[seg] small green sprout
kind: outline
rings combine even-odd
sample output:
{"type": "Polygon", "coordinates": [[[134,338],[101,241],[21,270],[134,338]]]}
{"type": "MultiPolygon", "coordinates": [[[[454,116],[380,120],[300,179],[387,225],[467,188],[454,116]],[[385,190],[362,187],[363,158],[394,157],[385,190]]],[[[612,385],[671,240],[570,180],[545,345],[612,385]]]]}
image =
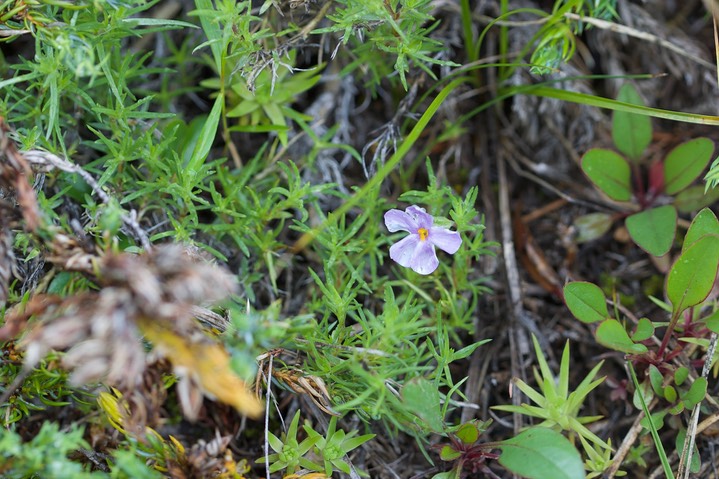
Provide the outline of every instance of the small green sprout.
{"type": "Polygon", "coordinates": [[[539,426],[567,431],[578,435],[606,449],[610,449],[609,445],[583,425],[597,420],[602,416],[593,416],[579,417],[578,414],[584,400],[590,392],[603,382],[604,378],[593,380],[604,361],[599,362],[589,373],[576,390],[570,393],[568,388],[569,378],[569,343],[565,345],[560,365],[560,374],[557,382],[554,377],[541,350],[537,339],[533,335],[533,341],[541,372],[534,370],[535,378],[540,391],[535,390],[522,380],[516,379],[517,387],[533,401],[537,406],[525,404],[518,406],[509,405],[501,406],[494,406],[494,409],[545,419],[539,426]]]}
{"type": "Polygon", "coordinates": [[[333,416],[330,421],[325,438],[307,425],[303,426],[309,437],[315,439],[315,452],[322,457],[324,464],[324,468],[315,469],[315,470],[324,472],[329,478],[335,469],[347,474],[351,473],[350,466],[343,458],[351,451],[373,438],[375,434],[366,434],[358,437],[354,437],[357,432],[355,429],[349,433],[345,433],[345,431],[336,429],[337,417],[333,416]]]}
{"type": "MultiPolygon", "coordinates": [[[[578,436],[586,453],[587,457],[585,464],[585,468],[588,473],[587,475],[587,479],[602,477],[605,470],[611,466],[612,462],[612,452],[611,448],[601,448],[597,450],[596,446],[591,444],[581,436],[578,436]]],[[[617,471],[615,477],[627,476],[625,471],[617,471]]],[[[611,445],[611,440],[606,441],[610,447],[611,445]]]]}
{"type": "Polygon", "coordinates": [[[300,443],[297,439],[298,426],[300,415],[299,409],[294,416],[286,433],[283,441],[271,432],[268,432],[268,439],[270,447],[275,451],[275,453],[257,460],[258,464],[266,461],[271,464],[268,472],[273,473],[285,469],[287,474],[292,474],[300,467],[312,470],[321,470],[321,466],[312,462],[303,456],[321,439],[321,436],[310,435],[300,443]]]}

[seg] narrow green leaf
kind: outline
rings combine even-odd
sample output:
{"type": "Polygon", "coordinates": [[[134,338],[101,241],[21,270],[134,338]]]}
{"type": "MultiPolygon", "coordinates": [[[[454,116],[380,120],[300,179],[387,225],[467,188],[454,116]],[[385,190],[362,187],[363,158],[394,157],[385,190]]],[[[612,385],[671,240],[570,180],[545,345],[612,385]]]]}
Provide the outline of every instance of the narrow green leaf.
{"type": "Polygon", "coordinates": [[[216,135],[220,119],[224,98],[222,95],[218,95],[213,107],[203,126],[189,162],[186,169],[193,171],[199,171],[210,151],[216,135]]]}
{"type": "MultiPolygon", "coordinates": [[[[615,110],[613,114],[612,131],[613,140],[618,149],[630,159],[636,162],[641,158],[642,154],[651,141],[652,135],[652,127],[650,118],[646,116],[619,110],[615,110]]],[[[641,106],[645,106],[641,97],[635,88],[632,84],[627,83],[622,86],[617,97],[617,101],[641,106]]]]}
{"type": "Polygon", "coordinates": [[[674,380],[677,386],[681,386],[688,377],[689,375],[689,370],[686,366],[682,366],[678,368],[677,369],[674,374],[674,380]]]}
{"type": "Polygon", "coordinates": [[[677,394],[676,390],[673,386],[669,385],[668,385],[663,388],[663,395],[666,400],[671,403],[673,403],[677,398],[677,394]]]}
{"type": "Polygon", "coordinates": [[[663,375],[655,365],[650,365],[648,369],[648,373],[649,381],[653,390],[657,394],[661,394],[663,389],[663,383],[664,379],[663,375]]]}
{"type": "Polygon", "coordinates": [[[669,272],[666,289],[668,297],[672,304],[674,316],[679,314],[687,308],[699,304],[707,297],[713,286],[719,264],[719,235],[704,235],[685,250],[676,261],[669,272]]]}
{"type": "Polygon", "coordinates": [[[677,215],[676,209],[671,205],[666,205],[646,210],[629,216],[625,222],[628,232],[635,243],[646,252],[655,256],[662,256],[669,251],[673,243],[676,231],[677,215]]]}
{"type": "Polygon", "coordinates": [[[708,234],[719,235],[719,221],[711,209],[707,208],[704,208],[695,216],[685,236],[682,248],[682,251],[684,251],[700,238],[708,234]]]}
{"type": "Polygon", "coordinates": [[[670,195],[676,194],[689,186],[695,179],[699,177],[711,160],[714,150],[714,144],[709,138],[697,138],[681,144],[670,151],[664,162],[664,174],[665,192],[670,195]]]}
{"type": "Polygon", "coordinates": [[[198,28],[197,25],[187,22],[176,20],[157,18],[126,18],[121,21],[130,26],[153,26],[181,28],[198,28]]]}
{"type": "Polygon", "coordinates": [[[627,333],[623,325],[616,320],[612,319],[607,319],[598,326],[596,333],[596,340],[602,345],[614,350],[631,354],[641,354],[647,351],[646,346],[633,342],[627,333]]]}
{"type": "Polygon", "coordinates": [[[665,110],[632,104],[598,96],[543,86],[531,86],[518,92],[542,97],[555,98],[560,100],[619,111],[624,111],[659,118],[689,123],[713,125],[719,125],[719,117],[715,116],[665,110]]]}
{"type": "Polygon", "coordinates": [[[548,428],[538,427],[533,427],[522,432],[513,438],[502,442],[498,446],[502,453],[497,461],[510,471],[529,479],[582,479],[586,477],[581,457],[575,447],[561,434],[548,428]]]}
{"type": "Polygon", "coordinates": [[[605,194],[612,199],[619,201],[629,201],[632,195],[632,191],[630,182],[631,174],[629,165],[625,159],[615,152],[604,149],[591,149],[583,157],[581,163],[581,168],[591,181],[605,194]]]}
{"type": "Polygon", "coordinates": [[[207,37],[213,56],[218,74],[222,73],[222,55],[223,51],[222,44],[222,31],[220,28],[219,23],[215,20],[215,16],[211,15],[215,10],[212,0],[195,0],[195,4],[199,12],[200,21],[204,32],[207,37]]]}
{"type": "MultiPolygon", "coordinates": [[[[700,460],[701,456],[697,447],[694,443],[691,462],[689,466],[689,471],[696,475],[699,471],[700,473],[701,464],[700,460]]],[[[676,451],[683,451],[686,438],[686,429],[682,428],[678,432],[675,442],[676,451]]]]}
{"type": "Polygon", "coordinates": [[[607,319],[609,315],[605,296],[603,292],[597,285],[587,282],[573,282],[567,284],[564,288],[564,298],[568,308],[573,315],[582,322],[589,323],[597,322],[607,319]]]}

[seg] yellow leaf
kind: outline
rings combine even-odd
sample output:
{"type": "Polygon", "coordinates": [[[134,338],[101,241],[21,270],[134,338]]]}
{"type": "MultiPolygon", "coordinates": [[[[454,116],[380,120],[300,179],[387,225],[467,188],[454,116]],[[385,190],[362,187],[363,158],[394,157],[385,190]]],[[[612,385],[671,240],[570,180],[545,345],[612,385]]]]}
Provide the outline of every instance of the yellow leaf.
{"type": "Polygon", "coordinates": [[[127,405],[123,398],[121,393],[116,389],[112,388],[114,395],[104,391],[100,392],[97,399],[98,404],[105,413],[109,422],[115,429],[124,434],[126,434],[126,432],[122,425],[123,419],[123,415],[127,416],[128,412],[127,405]]]}
{"type": "Polygon", "coordinates": [[[250,392],[245,382],[235,375],[230,368],[230,357],[220,344],[210,342],[208,338],[197,341],[179,335],[161,322],[143,318],[138,323],[139,328],[148,340],[152,342],[157,352],[168,359],[172,363],[176,373],[180,375],[188,375],[199,385],[205,395],[234,407],[238,412],[251,417],[259,417],[262,413],[264,407],[254,394],[250,392]]]}

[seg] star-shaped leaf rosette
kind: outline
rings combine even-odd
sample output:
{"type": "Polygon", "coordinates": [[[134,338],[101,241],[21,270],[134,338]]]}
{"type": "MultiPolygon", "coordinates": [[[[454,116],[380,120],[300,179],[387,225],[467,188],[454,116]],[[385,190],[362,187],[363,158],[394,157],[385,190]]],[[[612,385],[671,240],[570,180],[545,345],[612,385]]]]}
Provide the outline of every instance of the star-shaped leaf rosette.
{"type": "Polygon", "coordinates": [[[390,247],[390,258],[402,266],[410,268],[419,274],[426,275],[430,274],[436,270],[439,264],[435,250],[435,246],[450,254],[454,254],[460,247],[462,240],[458,232],[452,231],[446,228],[435,225],[435,218],[423,208],[414,205],[409,207],[404,211],[393,209],[385,213],[384,217],[386,227],[390,232],[405,231],[411,234],[390,247]]]}

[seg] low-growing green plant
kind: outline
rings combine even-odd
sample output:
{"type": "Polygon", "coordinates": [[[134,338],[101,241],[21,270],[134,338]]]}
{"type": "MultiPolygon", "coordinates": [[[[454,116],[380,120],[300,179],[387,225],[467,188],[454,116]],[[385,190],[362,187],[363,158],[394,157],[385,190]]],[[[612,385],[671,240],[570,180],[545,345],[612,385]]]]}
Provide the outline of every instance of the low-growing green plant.
{"type": "Polygon", "coordinates": [[[331,477],[334,470],[350,474],[350,466],[344,459],[349,452],[373,438],[375,434],[367,434],[356,437],[356,429],[348,433],[341,429],[337,429],[337,417],[333,416],[330,421],[325,435],[320,434],[308,424],[303,425],[306,436],[300,443],[297,438],[299,427],[300,411],[297,410],[282,440],[271,432],[268,433],[268,442],[274,453],[268,455],[257,460],[258,463],[268,463],[270,473],[283,471],[287,474],[293,474],[301,468],[311,471],[324,472],[326,477],[331,477]],[[310,456],[318,458],[319,462],[306,457],[311,452],[310,456]]]}
{"type": "MultiPolygon", "coordinates": [[[[643,156],[652,138],[652,127],[649,117],[619,111],[614,111],[612,135],[616,147],[624,156],[607,149],[591,149],[582,157],[581,166],[583,171],[596,187],[612,200],[622,203],[622,211],[618,213],[592,213],[576,219],[579,242],[589,241],[606,233],[614,222],[625,217],[625,224],[629,234],[635,243],[647,252],[655,256],[662,256],[668,252],[674,243],[678,213],[694,211],[713,202],[718,196],[714,193],[706,195],[702,186],[691,186],[710,162],[714,151],[714,143],[708,138],[696,138],[683,143],[671,150],[663,160],[651,162],[643,156]],[[636,201],[639,211],[635,212],[631,201],[636,201]],[[664,204],[667,198],[673,199],[673,204],[664,204]]],[[[644,106],[640,95],[631,84],[625,84],[620,90],[617,101],[644,106]]]]}
{"type": "MultiPolygon", "coordinates": [[[[226,94],[227,110],[227,118],[238,118],[238,124],[229,127],[229,131],[250,132],[258,132],[275,131],[282,144],[287,146],[288,136],[288,119],[309,121],[311,118],[292,109],[291,105],[297,97],[311,88],[320,80],[322,64],[305,71],[294,72],[295,54],[287,54],[285,58],[275,53],[272,60],[272,66],[264,69],[251,79],[251,84],[244,78],[233,78],[234,82],[229,85],[229,90],[226,94]]],[[[212,79],[201,82],[204,87],[220,90],[220,79],[212,79]]]]}
{"type": "MultiPolygon", "coordinates": [[[[661,410],[647,413],[651,420],[645,418],[644,426],[654,434],[663,427],[665,415],[678,416],[684,411],[696,408],[706,397],[708,383],[706,377],[698,377],[688,382],[691,372],[689,366],[676,366],[673,362],[684,350],[685,345],[691,343],[708,346],[708,335],[719,330],[714,313],[703,308],[714,285],[719,265],[719,221],[711,210],[705,208],[696,215],[686,233],[681,251],[668,273],[664,291],[669,303],[653,299],[669,317],[669,321],[653,321],[647,318],[639,318],[628,332],[626,323],[615,314],[610,316],[605,295],[599,287],[591,283],[577,282],[568,283],[563,290],[567,305],[574,316],[585,323],[598,325],[595,331],[596,341],[611,349],[626,353],[629,361],[641,367],[644,376],[641,381],[637,381],[634,397],[634,404],[637,409],[647,410],[647,404],[655,399],[660,401],[661,410]],[[659,327],[666,327],[658,347],[651,340],[659,327]]],[[[699,467],[695,461],[691,467],[695,469],[699,467]]]]}
{"type": "Polygon", "coordinates": [[[268,432],[267,440],[274,453],[256,460],[259,463],[267,463],[269,468],[269,472],[272,473],[284,470],[286,474],[292,474],[302,467],[309,470],[319,471],[324,470],[322,466],[305,457],[305,456],[322,437],[320,434],[308,435],[300,443],[296,437],[299,430],[300,411],[298,410],[295,414],[286,432],[281,439],[271,432],[268,432]]]}
{"type": "MultiPolygon", "coordinates": [[[[685,235],[682,251],[668,272],[665,291],[670,303],[663,306],[670,314],[670,319],[659,348],[655,351],[650,351],[643,343],[653,336],[656,328],[663,323],[653,322],[646,318],[639,318],[631,335],[625,330],[625,326],[609,314],[606,298],[602,290],[592,283],[574,282],[567,284],[564,289],[564,297],[570,310],[575,317],[586,323],[600,323],[596,331],[596,336],[599,343],[616,350],[634,355],[664,371],[666,363],[677,355],[680,348],[671,350],[669,346],[670,340],[678,331],[677,327],[681,318],[687,318],[681,330],[691,335],[702,334],[695,327],[700,324],[704,324],[707,328],[717,328],[711,316],[705,316],[703,322],[701,318],[694,318],[692,312],[705,301],[713,286],[719,263],[719,221],[711,210],[703,209],[695,217],[685,235]]],[[[704,329],[705,335],[710,329],[704,329]]]]}
{"type": "Polygon", "coordinates": [[[323,467],[315,470],[323,471],[327,477],[330,477],[334,471],[339,471],[347,474],[351,473],[350,466],[344,459],[349,452],[375,437],[375,434],[366,434],[355,437],[358,431],[354,430],[348,433],[341,429],[337,429],[337,416],[332,416],[329,423],[326,434],[324,436],[319,433],[306,424],[303,427],[308,435],[317,440],[314,443],[314,451],[323,460],[323,467]]]}
{"type": "Polygon", "coordinates": [[[535,367],[534,374],[539,390],[539,392],[520,379],[515,379],[515,384],[536,406],[525,404],[519,406],[507,405],[492,406],[494,409],[509,412],[513,412],[543,419],[541,426],[558,429],[569,433],[571,437],[580,436],[598,446],[605,449],[610,449],[609,445],[588,429],[585,425],[598,420],[601,416],[579,416],[579,412],[588,394],[605,380],[604,378],[594,379],[603,363],[599,363],[591,370],[574,391],[570,392],[569,387],[569,371],[570,365],[569,342],[565,346],[560,364],[559,377],[555,378],[536,339],[533,335],[533,340],[535,351],[539,365],[539,371],[535,367]]]}
{"type": "Polygon", "coordinates": [[[563,436],[554,430],[543,427],[532,427],[507,440],[498,442],[481,442],[481,435],[490,422],[471,421],[450,430],[447,434],[450,443],[441,443],[434,447],[440,450],[440,460],[453,463],[452,470],[434,475],[432,479],[462,479],[469,474],[482,473],[493,479],[500,479],[488,466],[488,460],[495,460],[510,472],[529,479],[585,479],[585,474],[580,455],[573,445],[563,436]],[[499,449],[499,454],[490,451],[499,449]]]}

